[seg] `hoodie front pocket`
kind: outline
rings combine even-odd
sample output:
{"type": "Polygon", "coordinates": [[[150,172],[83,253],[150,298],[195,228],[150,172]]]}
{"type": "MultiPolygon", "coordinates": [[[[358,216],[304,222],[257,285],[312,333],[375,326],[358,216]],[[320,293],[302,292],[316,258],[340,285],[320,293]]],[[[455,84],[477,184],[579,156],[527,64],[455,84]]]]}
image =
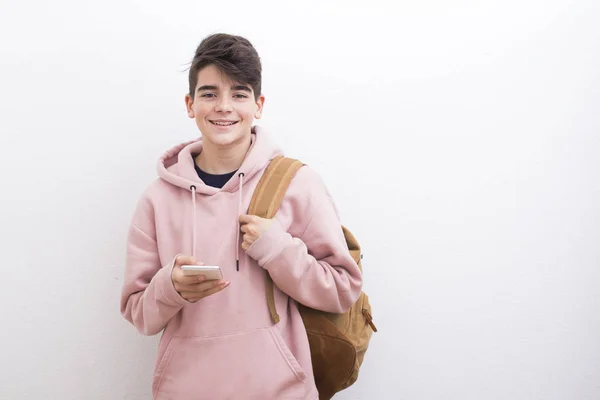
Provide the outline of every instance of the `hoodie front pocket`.
{"type": "Polygon", "coordinates": [[[299,364],[297,360],[293,355],[286,344],[281,334],[277,328],[270,328],[269,331],[282,356],[286,361],[291,369],[299,380],[305,381],[306,375],[303,369],[299,364]]]}
{"type": "Polygon", "coordinates": [[[277,327],[252,330],[223,336],[203,338],[195,337],[188,338],[174,337],[170,346],[172,350],[164,364],[164,369],[156,389],[158,399],[171,398],[180,400],[193,399],[277,399],[281,398],[304,399],[311,391],[312,386],[307,382],[306,374],[286,345],[277,327]]]}
{"type": "Polygon", "coordinates": [[[158,388],[159,388],[163,374],[163,372],[168,364],[173,353],[173,338],[171,338],[168,343],[166,348],[161,358],[158,363],[154,374],[152,386],[152,390],[153,396],[156,396],[158,388]]]}

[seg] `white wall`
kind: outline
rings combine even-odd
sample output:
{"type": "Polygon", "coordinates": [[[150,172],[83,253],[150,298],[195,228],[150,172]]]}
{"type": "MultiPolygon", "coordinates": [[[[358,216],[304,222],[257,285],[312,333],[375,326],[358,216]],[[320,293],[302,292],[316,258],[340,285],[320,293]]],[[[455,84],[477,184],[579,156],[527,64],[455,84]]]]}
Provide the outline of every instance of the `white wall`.
{"type": "Polygon", "coordinates": [[[244,35],[254,43],[262,57],[267,101],[263,120],[290,155],[301,158],[320,172],[337,200],[344,221],[355,233],[365,248],[365,290],[371,296],[378,328],[357,383],[335,399],[465,400],[470,399],[579,400],[600,398],[600,159],[600,4],[596,1],[415,1],[411,2],[303,1],[292,4],[238,1],[110,1],[39,1],[2,3],[0,15],[0,101],[1,241],[3,272],[0,281],[1,324],[0,399],[149,399],[152,363],[158,337],[141,337],[118,313],[127,227],[138,196],[155,176],[155,160],[169,146],[199,135],[185,113],[186,65],[203,36],[219,31],[244,35]]]}

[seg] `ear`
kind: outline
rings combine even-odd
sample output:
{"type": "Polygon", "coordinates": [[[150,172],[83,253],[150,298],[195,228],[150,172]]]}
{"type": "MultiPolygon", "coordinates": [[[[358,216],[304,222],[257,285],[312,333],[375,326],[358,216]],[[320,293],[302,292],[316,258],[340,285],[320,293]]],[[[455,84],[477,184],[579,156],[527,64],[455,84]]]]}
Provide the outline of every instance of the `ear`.
{"type": "Polygon", "coordinates": [[[195,116],[195,114],[193,108],[193,103],[194,101],[188,93],[187,95],[186,93],[185,98],[186,107],[189,118],[194,118],[195,116]]]}
{"type": "Polygon", "coordinates": [[[254,118],[259,119],[261,118],[265,100],[265,96],[261,94],[256,103],[257,108],[254,115],[254,118]]]}

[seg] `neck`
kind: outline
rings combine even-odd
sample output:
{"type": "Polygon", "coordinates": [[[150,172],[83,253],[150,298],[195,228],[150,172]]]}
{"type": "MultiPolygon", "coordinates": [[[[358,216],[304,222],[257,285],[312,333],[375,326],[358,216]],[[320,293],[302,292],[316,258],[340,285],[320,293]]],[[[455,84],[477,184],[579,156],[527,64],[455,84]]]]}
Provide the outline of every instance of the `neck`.
{"type": "Polygon", "coordinates": [[[238,170],[242,164],[251,145],[251,135],[248,135],[241,141],[225,147],[215,145],[207,140],[203,144],[201,153],[195,158],[195,162],[200,169],[207,173],[216,175],[229,173],[238,170]]]}

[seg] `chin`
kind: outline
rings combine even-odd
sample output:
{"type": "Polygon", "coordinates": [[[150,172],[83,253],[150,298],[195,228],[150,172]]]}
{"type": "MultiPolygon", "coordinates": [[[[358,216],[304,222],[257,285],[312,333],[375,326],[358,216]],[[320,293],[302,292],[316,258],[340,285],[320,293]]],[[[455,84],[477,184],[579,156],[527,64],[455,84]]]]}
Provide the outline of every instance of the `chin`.
{"type": "Polygon", "coordinates": [[[207,135],[203,134],[203,138],[211,142],[216,145],[223,146],[227,146],[235,143],[240,141],[244,139],[245,135],[239,132],[235,132],[219,133],[211,132],[207,135]]]}

